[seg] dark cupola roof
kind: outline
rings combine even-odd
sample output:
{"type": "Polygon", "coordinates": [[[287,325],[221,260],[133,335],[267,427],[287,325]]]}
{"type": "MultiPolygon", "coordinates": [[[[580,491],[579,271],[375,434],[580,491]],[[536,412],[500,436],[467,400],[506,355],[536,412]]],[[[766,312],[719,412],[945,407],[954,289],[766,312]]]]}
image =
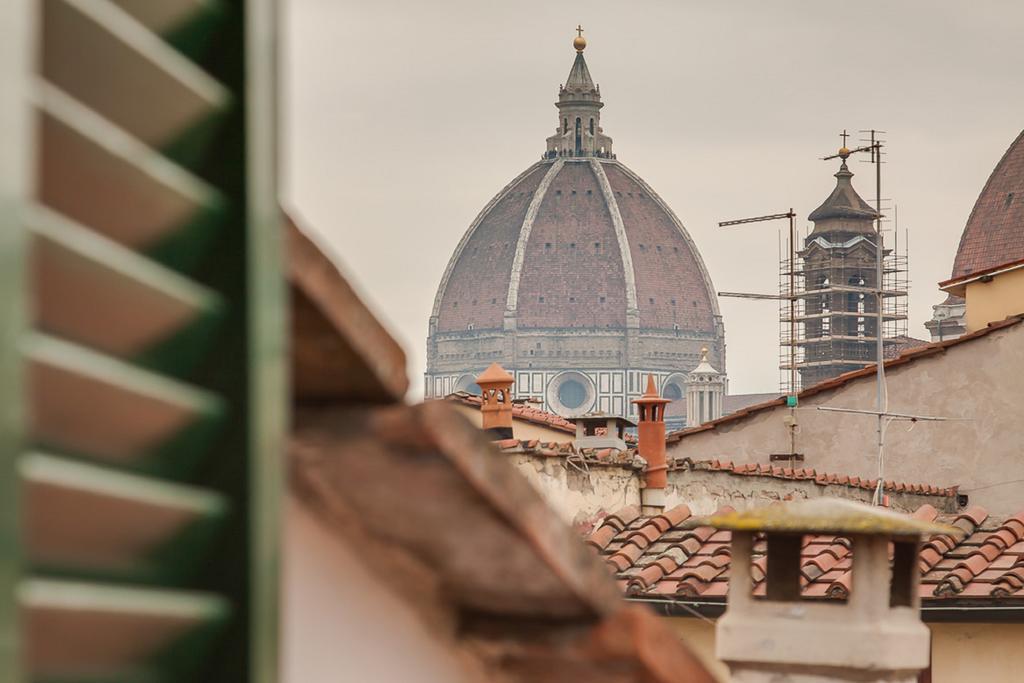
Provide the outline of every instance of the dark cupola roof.
{"type": "Polygon", "coordinates": [[[591,76],[582,51],[578,51],[564,87],[565,90],[576,92],[596,92],[597,89],[591,76]]]}
{"type": "Polygon", "coordinates": [[[808,216],[809,220],[816,222],[831,219],[841,219],[867,221],[873,221],[879,216],[874,208],[862,199],[853,187],[851,180],[854,174],[850,171],[844,157],[839,171],[834,175],[837,180],[836,187],[825,201],[808,216]]]}

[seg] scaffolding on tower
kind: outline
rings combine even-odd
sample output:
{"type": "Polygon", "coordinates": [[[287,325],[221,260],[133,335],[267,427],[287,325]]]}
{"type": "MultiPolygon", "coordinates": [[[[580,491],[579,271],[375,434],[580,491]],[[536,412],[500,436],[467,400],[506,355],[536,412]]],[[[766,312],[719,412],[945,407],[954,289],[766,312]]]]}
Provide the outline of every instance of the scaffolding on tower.
{"type": "MultiPolygon", "coordinates": [[[[834,243],[820,237],[813,239],[810,231],[798,241],[790,257],[790,244],[780,236],[779,278],[779,354],[780,390],[793,396],[802,388],[876,362],[878,353],[877,335],[880,323],[884,358],[894,357],[906,339],[908,314],[908,240],[905,232],[900,239],[896,208],[880,197],[876,206],[881,216],[882,254],[881,287],[877,287],[875,235],[852,235],[846,241],[834,243]],[[881,317],[876,309],[881,300],[881,317]]],[[[882,163],[882,142],[873,131],[870,146],[856,150],[873,151],[866,163],[882,163]]]]}

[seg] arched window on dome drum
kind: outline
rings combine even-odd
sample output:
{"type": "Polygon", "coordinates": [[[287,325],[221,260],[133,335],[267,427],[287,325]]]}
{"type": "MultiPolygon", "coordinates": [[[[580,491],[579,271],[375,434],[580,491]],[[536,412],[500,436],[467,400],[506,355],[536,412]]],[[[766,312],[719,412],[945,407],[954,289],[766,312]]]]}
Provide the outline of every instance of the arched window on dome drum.
{"type": "Polygon", "coordinates": [[[589,132],[591,136],[593,136],[595,131],[594,120],[592,117],[589,121],[589,132]]]}
{"type": "Polygon", "coordinates": [[[568,132],[568,123],[566,118],[563,118],[562,134],[563,133],[564,134],[568,132]]]}
{"type": "Polygon", "coordinates": [[[579,156],[582,152],[582,139],[581,120],[578,116],[575,120],[575,154],[579,156]]]}

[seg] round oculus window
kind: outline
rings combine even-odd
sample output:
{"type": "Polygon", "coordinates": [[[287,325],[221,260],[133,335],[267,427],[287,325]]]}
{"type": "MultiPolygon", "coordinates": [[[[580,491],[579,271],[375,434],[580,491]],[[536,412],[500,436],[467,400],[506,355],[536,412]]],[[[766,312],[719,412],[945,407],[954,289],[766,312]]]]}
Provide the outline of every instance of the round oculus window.
{"type": "Polygon", "coordinates": [[[567,379],[560,384],[558,388],[558,397],[561,404],[566,408],[571,410],[575,410],[581,407],[587,399],[587,390],[580,382],[574,379],[567,379]]]}

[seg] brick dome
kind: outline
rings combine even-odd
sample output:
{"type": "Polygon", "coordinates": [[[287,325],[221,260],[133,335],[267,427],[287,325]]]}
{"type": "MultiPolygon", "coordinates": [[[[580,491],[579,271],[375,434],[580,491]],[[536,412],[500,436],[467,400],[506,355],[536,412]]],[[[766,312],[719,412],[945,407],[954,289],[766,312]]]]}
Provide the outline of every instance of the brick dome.
{"type": "Polygon", "coordinates": [[[1013,142],[995,167],[977,200],[963,232],[950,278],[960,277],[970,273],[1024,258],[1024,131],[1013,142]]]}
{"type": "Polygon", "coordinates": [[[630,315],[637,317],[639,328],[714,333],[718,312],[713,287],[695,245],[671,210],[637,175],[615,159],[559,159],[539,162],[515,179],[483,210],[457,248],[438,291],[434,312],[437,332],[503,329],[505,317],[515,318],[518,330],[534,328],[625,328],[630,315]]]}
{"type": "Polygon", "coordinates": [[[598,410],[622,415],[632,410],[630,401],[644,391],[639,380],[652,372],[661,391],[682,395],[686,373],[698,364],[702,347],[707,346],[715,367],[725,368],[724,333],[714,288],[694,242],[666,203],[636,174],[618,160],[601,125],[602,100],[580,48],[558,99],[558,124],[541,159],[514,179],[483,208],[459,243],[444,272],[434,302],[427,344],[426,396],[440,396],[472,386],[472,378],[491,362],[498,362],[516,375],[515,393],[543,398],[545,408],[566,416],[598,410]]]}

